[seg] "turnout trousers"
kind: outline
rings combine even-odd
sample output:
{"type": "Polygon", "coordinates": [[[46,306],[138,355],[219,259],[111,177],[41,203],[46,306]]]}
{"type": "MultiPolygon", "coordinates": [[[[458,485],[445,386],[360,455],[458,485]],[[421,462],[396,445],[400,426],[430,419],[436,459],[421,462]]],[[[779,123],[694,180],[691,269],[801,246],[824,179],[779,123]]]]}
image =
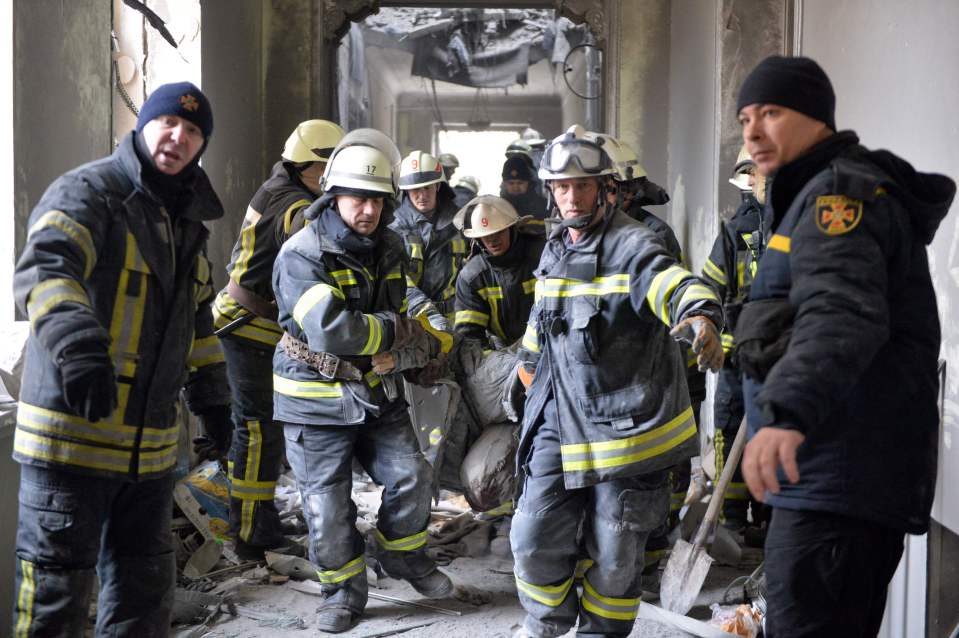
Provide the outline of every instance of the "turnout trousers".
{"type": "Polygon", "coordinates": [[[431,468],[421,453],[404,401],[394,401],[380,417],[368,416],[366,422],[356,426],[341,425],[321,426],[284,423],[287,457],[293,469],[301,495],[309,532],[309,558],[319,569],[319,578],[327,599],[323,606],[343,608],[360,615],[367,602],[367,582],[364,538],[355,527],[357,508],[351,497],[353,458],[357,460],[373,480],[384,487],[375,536],[377,541],[379,562],[392,577],[407,579],[423,578],[437,568],[425,552],[431,495],[431,468]]]}
{"type": "Polygon", "coordinates": [[[95,572],[101,585],[97,601],[96,636],[151,638],[169,635],[174,594],[175,566],[171,534],[173,476],[136,482],[73,473],[65,470],[23,464],[21,470],[16,555],[16,581],[13,637],[22,638],[36,636],[73,638],[85,634],[95,572]]]}
{"type": "Polygon", "coordinates": [[[225,336],[220,341],[226,361],[231,394],[234,429],[229,457],[231,487],[230,502],[230,520],[231,534],[240,541],[257,547],[275,547],[284,541],[278,512],[273,498],[284,451],[283,428],[273,421],[272,359],[274,350],[258,347],[242,337],[225,336]]]}
{"type": "Polygon", "coordinates": [[[578,621],[578,636],[628,636],[633,625],[640,605],[642,559],[647,536],[668,517],[670,489],[667,470],[600,483],[586,488],[567,489],[564,484],[555,406],[552,398],[546,405],[524,465],[525,478],[512,522],[510,537],[515,563],[516,584],[520,601],[527,613],[524,624],[530,635],[544,638],[563,635],[578,621]],[[580,537],[584,542],[588,557],[580,596],[574,586],[574,574],[580,553],[580,537]]]}
{"type": "MultiPolygon", "coordinates": [[[[714,449],[716,478],[720,476],[732,447],[738,428],[744,415],[744,403],[742,386],[739,369],[725,367],[719,372],[714,400],[714,449]]],[[[723,524],[733,529],[741,529],[747,525],[747,513],[751,499],[743,477],[740,462],[735,471],[726,492],[720,519],[723,524]]],[[[759,502],[754,502],[754,523],[759,524],[759,502]]]]}

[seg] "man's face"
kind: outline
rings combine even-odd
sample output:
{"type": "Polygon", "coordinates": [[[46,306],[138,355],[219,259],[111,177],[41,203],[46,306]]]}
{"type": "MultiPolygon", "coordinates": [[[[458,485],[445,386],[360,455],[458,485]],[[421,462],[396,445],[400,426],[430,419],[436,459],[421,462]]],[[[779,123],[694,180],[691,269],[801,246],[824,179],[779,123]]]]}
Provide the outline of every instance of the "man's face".
{"type": "Polygon", "coordinates": [[[562,218],[567,219],[590,214],[596,205],[599,191],[599,183],[598,178],[589,177],[585,178],[571,178],[552,181],[550,185],[555,202],[562,218]]]}
{"type": "Polygon", "coordinates": [[[376,229],[380,220],[384,202],[382,197],[368,198],[351,195],[336,195],[337,209],[344,223],[356,233],[365,236],[372,234],[376,229]]]}
{"type": "Polygon", "coordinates": [[[768,176],[772,175],[782,167],[798,158],[814,145],[831,134],[831,130],[823,123],[797,111],[779,105],[758,103],[744,107],[739,114],[739,121],[743,130],[743,138],[748,152],[761,175],[768,176]]]}
{"type": "Polygon", "coordinates": [[[204,138],[199,127],[184,119],[174,115],[161,115],[148,122],[142,129],[143,138],[154,164],[159,171],[168,175],[176,175],[192,162],[203,146],[204,138]]]}
{"type": "Polygon", "coordinates": [[[318,195],[322,192],[320,188],[319,181],[325,171],[326,166],[326,162],[321,162],[317,161],[312,163],[306,168],[300,171],[300,178],[303,183],[313,194],[318,195]]]}
{"type": "Polygon", "coordinates": [[[509,250],[511,242],[510,233],[510,229],[506,228],[491,235],[481,237],[480,240],[487,251],[494,257],[504,254],[509,250]]]}
{"type": "Polygon", "coordinates": [[[410,199],[414,206],[419,212],[424,214],[432,212],[436,207],[438,184],[431,184],[423,187],[410,190],[408,192],[410,199]]]}
{"type": "Polygon", "coordinates": [[[504,182],[505,193],[512,195],[520,195],[525,194],[528,190],[529,182],[525,180],[511,179],[504,182]]]}

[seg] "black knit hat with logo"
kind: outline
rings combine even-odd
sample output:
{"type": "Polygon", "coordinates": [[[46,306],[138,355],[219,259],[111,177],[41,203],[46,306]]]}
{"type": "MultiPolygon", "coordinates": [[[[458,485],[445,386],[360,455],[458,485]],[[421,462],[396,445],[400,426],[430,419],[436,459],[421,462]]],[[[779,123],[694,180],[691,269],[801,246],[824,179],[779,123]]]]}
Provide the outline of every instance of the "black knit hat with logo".
{"type": "Polygon", "coordinates": [[[141,108],[137,121],[136,130],[139,134],[148,122],[162,115],[174,115],[182,118],[196,125],[201,131],[207,142],[213,130],[213,118],[211,106],[207,98],[200,89],[190,82],[178,82],[159,86],[152,92],[141,108]]]}
{"type": "Polygon", "coordinates": [[[774,104],[794,110],[826,124],[831,130],[836,131],[835,110],[836,98],[831,82],[822,68],[812,59],[804,57],[769,56],[759,63],[745,79],[739,93],[737,104],[737,114],[746,106],[754,104],[774,104]]]}
{"type": "Polygon", "coordinates": [[[516,180],[531,181],[535,179],[535,174],[533,168],[530,164],[528,159],[520,156],[511,156],[504,163],[502,171],[502,180],[516,180]]]}

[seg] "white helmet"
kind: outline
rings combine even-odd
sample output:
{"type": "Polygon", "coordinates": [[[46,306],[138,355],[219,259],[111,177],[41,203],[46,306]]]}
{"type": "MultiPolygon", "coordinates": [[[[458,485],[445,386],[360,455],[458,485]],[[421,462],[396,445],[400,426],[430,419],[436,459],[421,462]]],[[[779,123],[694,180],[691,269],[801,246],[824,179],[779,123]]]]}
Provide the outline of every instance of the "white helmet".
{"type": "Polygon", "coordinates": [[[344,131],[340,126],[328,120],[314,119],[301,122],[287,139],[281,156],[285,160],[298,163],[320,161],[324,162],[328,161],[334,149],[344,136],[344,131]]]}
{"type": "Polygon", "coordinates": [[[402,160],[400,169],[399,186],[400,190],[411,190],[424,187],[431,184],[445,183],[446,179],[442,166],[436,158],[430,154],[420,151],[413,151],[402,160]]]}
{"type": "Polygon", "coordinates": [[[320,184],[321,188],[326,192],[335,194],[335,188],[347,190],[370,192],[392,197],[397,195],[395,180],[395,167],[399,162],[400,154],[392,140],[379,130],[365,128],[352,131],[345,136],[332,152],[320,184]]]}
{"type": "Polygon", "coordinates": [[[483,195],[474,198],[455,214],[453,222],[457,229],[461,230],[466,238],[476,239],[491,235],[513,226],[529,217],[520,218],[515,209],[507,200],[497,196],[483,195]],[[467,225],[467,216],[470,220],[467,225]]]}
{"type": "Polygon", "coordinates": [[[521,133],[521,138],[528,143],[530,147],[534,149],[538,148],[542,148],[546,145],[547,141],[538,130],[528,127],[521,133]]]}
{"type": "Polygon", "coordinates": [[[460,166],[458,159],[454,154],[450,153],[441,153],[438,158],[439,163],[445,168],[450,169],[454,169],[460,166]]]}
{"type": "Polygon", "coordinates": [[[616,174],[617,170],[606,148],[606,140],[598,134],[589,132],[579,125],[573,125],[563,134],[553,139],[544,151],[538,174],[543,181],[588,177],[597,177],[616,174]]]}
{"type": "Polygon", "coordinates": [[[481,186],[480,180],[473,176],[465,175],[458,178],[457,180],[453,185],[454,188],[461,187],[471,191],[474,195],[478,194],[481,186]]]}
{"type": "Polygon", "coordinates": [[[604,138],[604,148],[612,161],[616,170],[612,177],[617,181],[626,182],[647,176],[645,169],[639,164],[637,154],[627,143],[608,135],[598,133],[598,137],[604,138]]]}
{"type": "Polygon", "coordinates": [[[750,172],[755,169],[755,164],[748,152],[745,145],[743,145],[738,155],[737,160],[733,172],[733,177],[728,180],[730,184],[735,186],[742,191],[751,191],[748,181],[750,172]]]}
{"type": "Polygon", "coordinates": [[[507,158],[519,155],[528,159],[531,165],[533,163],[532,154],[532,148],[529,142],[525,139],[521,138],[517,138],[508,145],[505,154],[507,158]]]}

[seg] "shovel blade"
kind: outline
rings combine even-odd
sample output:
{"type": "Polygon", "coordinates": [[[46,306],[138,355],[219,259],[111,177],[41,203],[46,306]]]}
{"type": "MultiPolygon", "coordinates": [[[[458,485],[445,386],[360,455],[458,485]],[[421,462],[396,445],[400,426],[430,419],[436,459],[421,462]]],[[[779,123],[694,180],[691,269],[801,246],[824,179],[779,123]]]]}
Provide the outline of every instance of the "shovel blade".
{"type": "Polygon", "coordinates": [[[661,581],[660,598],[664,608],[672,612],[684,615],[692,608],[700,592],[713,560],[702,547],[698,548],[684,540],[678,540],[672,551],[661,581]]]}

